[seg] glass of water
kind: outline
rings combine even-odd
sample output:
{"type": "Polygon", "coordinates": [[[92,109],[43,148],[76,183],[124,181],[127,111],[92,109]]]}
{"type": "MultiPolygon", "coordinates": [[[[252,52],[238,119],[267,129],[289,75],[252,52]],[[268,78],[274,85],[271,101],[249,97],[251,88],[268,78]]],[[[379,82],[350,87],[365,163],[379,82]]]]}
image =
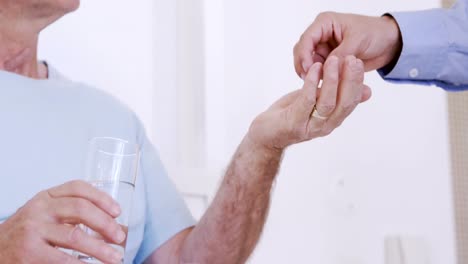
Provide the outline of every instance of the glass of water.
{"type": "MultiPolygon", "coordinates": [[[[86,161],[85,170],[86,181],[100,190],[105,192],[118,202],[121,208],[121,214],[116,220],[121,226],[128,237],[128,223],[131,211],[131,207],[133,196],[140,155],[140,150],[138,144],[116,138],[100,137],[90,140],[86,161]]],[[[90,256],[74,251],[73,255],[85,263],[101,263],[100,261],[90,256]]],[[[124,256],[127,238],[121,245],[111,245],[115,248],[121,251],[124,256]]],[[[89,228],[82,226],[83,230],[90,235],[100,238],[101,236],[89,228]]]]}

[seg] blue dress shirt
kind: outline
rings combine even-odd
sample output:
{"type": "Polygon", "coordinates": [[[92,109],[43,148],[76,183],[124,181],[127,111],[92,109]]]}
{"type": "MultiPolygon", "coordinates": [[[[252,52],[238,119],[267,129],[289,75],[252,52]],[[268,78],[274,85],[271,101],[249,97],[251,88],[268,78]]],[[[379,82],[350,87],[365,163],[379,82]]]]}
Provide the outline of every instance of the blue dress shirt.
{"type": "Polygon", "coordinates": [[[379,73],[385,80],[392,81],[431,85],[436,85],[450,91],[459,91],[468,89],[468,0],[461,0],[450,9],[436,9],[424,11],[408,12],[397,12],[389,14],[394,17],[398,24],[402,35],[403,45],[402,51],[397,63],[392,69],[380,69],[379,73]]]}

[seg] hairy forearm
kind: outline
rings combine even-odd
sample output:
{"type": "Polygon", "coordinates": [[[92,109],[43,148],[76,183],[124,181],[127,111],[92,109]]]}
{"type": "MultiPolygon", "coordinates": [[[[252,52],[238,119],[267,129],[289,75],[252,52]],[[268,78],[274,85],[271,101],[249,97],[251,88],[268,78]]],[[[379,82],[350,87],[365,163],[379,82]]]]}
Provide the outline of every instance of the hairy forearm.
{"type": "Polygon", "coordinates": [[[180,259],[182,263],[214,263],[231,264],[244,263],[248,258],[256,245],[263,229],[269,206],[271,188],[279,167],[282,155],[281,150],[263,148],[257,145],[246,136],[237,151],[227,171],[221,186],[211,206],[199,223],[186,239],[182,247],[180,259]]]}

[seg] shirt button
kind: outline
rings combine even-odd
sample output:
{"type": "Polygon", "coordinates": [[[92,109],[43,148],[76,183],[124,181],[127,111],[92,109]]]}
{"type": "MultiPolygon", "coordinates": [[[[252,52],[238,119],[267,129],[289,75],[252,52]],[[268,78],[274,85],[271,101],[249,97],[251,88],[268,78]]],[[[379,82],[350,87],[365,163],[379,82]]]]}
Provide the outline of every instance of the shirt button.
{"type": "Polygon", "coordinates": [[[410,70],[409,75],[411,78],[415,78],[418,77],[419,73],[418,69],[416,68],[414,68],[410,70]]]}

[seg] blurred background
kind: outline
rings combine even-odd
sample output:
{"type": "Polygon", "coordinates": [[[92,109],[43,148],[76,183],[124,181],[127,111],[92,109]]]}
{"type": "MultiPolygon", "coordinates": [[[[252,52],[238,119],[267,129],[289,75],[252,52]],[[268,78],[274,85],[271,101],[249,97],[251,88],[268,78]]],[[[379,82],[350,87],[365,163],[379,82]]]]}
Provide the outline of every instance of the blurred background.
{"type": "MultiPolygon", "coordinates": [[[[378,16],[389,11],[416,10],[442,6],[441,0],[357,0],[353,1],[281,0],[142,0],[136,1],[102,0],[98,1],[83,1],[79,11],[63,19],[42,34],[40,56],[71,79],[89,83],[114,95],[132,108],[146,125],[147,133],[159,150],[164,163],[196,217],[201,216],[215,193],[227,164],[254,117],[283,95],[301,87],[301,81],[294,73],[292,50],[297,40],[318,13],[329,10],[378,16]]],[[[272,206],[263,237],[250,263],[334,263],[365,264],[388,263],[395,240],[399,249],[404,248],[406,261],[393,263],[456,263],[457,255],[456,231],[460,228],[455,220],[454,186],[451,163],[449,101],[445,92],[438,88],[385,83],[373,72],[366,75],[366,83],[373,88],[373,100],[360,106],[344,124],[330,136],[292,147],[288,150],[274,190],[272,206]]]]}

